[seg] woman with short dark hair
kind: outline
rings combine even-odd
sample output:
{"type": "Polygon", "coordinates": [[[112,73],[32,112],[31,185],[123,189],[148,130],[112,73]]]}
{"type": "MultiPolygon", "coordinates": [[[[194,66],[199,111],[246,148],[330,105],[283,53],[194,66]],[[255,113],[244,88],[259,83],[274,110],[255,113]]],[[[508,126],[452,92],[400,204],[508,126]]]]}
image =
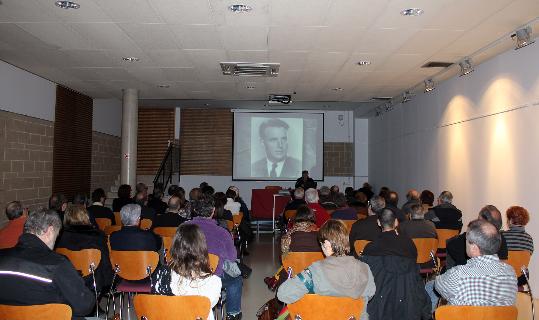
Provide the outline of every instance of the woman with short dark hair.
{"type": "Polygon", "coordinates": [[[312,252],[317,252],[321,251],[320,247],[317,240],[318,232],[317,234],[318,228],[315,223],[315,216],[312,210],[305,205],[298,207],[292,228],[285,234],[281,237],[281,252],[282,256],[287,255],[289,251],[312,252]]]}
{"type": "Polygon", "coordinates": [[[113,212],[119,212],[124,205],[128,204],[133,203],[133,200],[131,196],[131,190],[132,192],[131,186],[127,184],[124,184],[119,186],[117,194],[118,198],[114,199],[113,202],[112,206],[113,208],[113,212]]]}

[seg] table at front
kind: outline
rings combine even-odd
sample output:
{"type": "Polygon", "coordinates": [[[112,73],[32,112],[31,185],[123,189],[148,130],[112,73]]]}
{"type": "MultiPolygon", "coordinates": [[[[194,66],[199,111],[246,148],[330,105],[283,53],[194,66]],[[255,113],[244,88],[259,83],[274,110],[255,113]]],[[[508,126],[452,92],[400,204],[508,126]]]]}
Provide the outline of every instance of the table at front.
{"type": "Polygon", "coordinates": [[[251,216],[255,218],[261,220],[263,219],[272,220],[272,231],[275,232],[275,216],[281,213],[284,209],[291,198],[287,195],[278,195],[277,190],[267,189],[252,189],[251,208],[251,216]]]}

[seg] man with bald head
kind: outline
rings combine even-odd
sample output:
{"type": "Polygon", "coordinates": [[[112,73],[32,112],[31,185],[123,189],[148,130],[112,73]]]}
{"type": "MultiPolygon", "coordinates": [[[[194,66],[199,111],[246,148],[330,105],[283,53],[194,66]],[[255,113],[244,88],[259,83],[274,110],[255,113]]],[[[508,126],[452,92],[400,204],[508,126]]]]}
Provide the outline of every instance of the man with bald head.
{"type": "Polygon", "coordinates": [[[497,226],[483,219],[478,219],[469,223],[466,235],[466,253],[470,258],[465,265],[458,266],[437,277],[435,281],[435,290],[452,305],[487,306],[510,306],[515,304],[517,289],[517,281],[515,273],[511,266],[501,262],[497,254],[501,245],[502,238],[497,226]]]}
{"type": "Polygon", "coordinates": [[[165,213],[160,215],[156,216],[152,224],[152,229],[159,227],[177,227],[184,222],[188,220],[180,215],[181,203],[180,198],[176,196],[172,196],[168,202],[168,207],[165,213]]]}
{"type": "Polygon", "coordinates": [[[401,209],[406,215],[410,215],[410,208],[414,205],[420,204],[419,197],[420,195],[418,191],[414,189],[409,189],[406,195],[407,202],[401,207],[401,209]]]}

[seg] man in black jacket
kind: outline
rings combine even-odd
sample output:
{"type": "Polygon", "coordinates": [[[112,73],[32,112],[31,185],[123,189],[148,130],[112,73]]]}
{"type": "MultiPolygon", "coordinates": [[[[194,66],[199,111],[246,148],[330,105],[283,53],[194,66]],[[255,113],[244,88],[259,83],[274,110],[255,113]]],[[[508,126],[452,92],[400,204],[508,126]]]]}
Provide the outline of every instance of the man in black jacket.
{"type": "Polygon", "coordinates": [[[381,233],[380,225],[379,227],[378,222],[378,214],[382,212],[386,205],[384,198],[379,196],[375,196],[370,200],[370,204],[368,210],[368,217],[357,221],[353,224],[350,232],[349,237],[351,251],[355,257],[359,257],[354,249],[354,244],[356,240],[366,240],[371,241],[376,240],[381,233]]]}
{"type": "Polygon", "coordinates": [[[83,317],[91,313],[95,303],[95,296],[85,285],[81,277],[67,258],[52,251],[62,225],[57,213],[51,210],[41,210],[31,213],[28,217],[22,234],[16,247],[0,251],[0,304],[15,305],[33,305],[53,303],[67,304],[71,307],[74,318],[83,317]]]}
{"type": "Polygon", "coordinates": [[[443,191],[438,198],[438,205],[430,209],[425,215],[425,220],[431,220],[435,225],[437,229],[444,229],[461,230],[462,226],[462,212],[458,209],[452,204],[453,196],[451,192],[447,191],[443,191]]]}
{"type": "Polygon", "coordinates": [[[301,177],[297,179],[295,184],[295,188],[301,188],[304,190],[308,190],[306,189],[312,188],[316,189],[317,185],[317,184],[313,179],[309,177],[309,173],[307,170],[303,170],[302,173],[302,177],[301,177]]]}
{"type": "Polygon", "coordinates": [[[125,251],[159,251],[161,247],[161,238],[155,235],[153,232],[140,229],[139,225],[141,217],[141,207],[137,204],[125,204],[120,211],[122,222],[122,226],[121,230],[114,232],[110,235],[110,246],[112,250],[125,251]]]}
{"type": "Polygon", "coordinates": [[[98,188],[93,191],[91,196],[92,198],[92,204],[87,209],[91,223],[95,226],[97,226],[95,219],[98,218],[108,218],[111,222],[112,226],[113,225],[121,223],[115,221],[115,217],[111,209],[104,206],[106,198],[105,192],[102,188],[98,188]]]}

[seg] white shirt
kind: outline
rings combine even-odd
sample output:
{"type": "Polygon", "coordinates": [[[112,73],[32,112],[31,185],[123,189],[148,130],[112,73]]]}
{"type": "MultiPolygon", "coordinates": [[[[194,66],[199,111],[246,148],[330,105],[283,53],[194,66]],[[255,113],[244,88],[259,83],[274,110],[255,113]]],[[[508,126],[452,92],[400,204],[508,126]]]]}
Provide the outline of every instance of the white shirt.
{"type": "Polygon", "coordinates": [[[227,202],[224,207],[225,210],[229,210],[233,215],[235,215],[239,214],[241,206],[242,205],[238,202],[236,202],[231,198],[227,198],[227,202]]]}
{"type": "MultiPolygon", "coordinates": [[[[281,161],[276,163],[277,165],[275,169],[276,173],[276,177],[280,177],[281,176],[281,172],[283,168],[285,160],[281,161]]],[[[267,159],[266,158],[267,166],[268,177],[271,177],[271,173],[273,165],[273,162],[272,162],[267,159]]]]}
{"type": "Polygon", "coordinates": [[[207,320],[214,320],[214,316],[211,309],[216,305],[220,297],[222,285],[221,279],[217,275],[212,275],[206,278],[194,280],[189,280],[182,277],[173,270],[171,272],[171,282],[170,286],[173,294],[177,296],[183,296],[196,295],[208,297],[210,301],[211,308],[207,320]]]}

